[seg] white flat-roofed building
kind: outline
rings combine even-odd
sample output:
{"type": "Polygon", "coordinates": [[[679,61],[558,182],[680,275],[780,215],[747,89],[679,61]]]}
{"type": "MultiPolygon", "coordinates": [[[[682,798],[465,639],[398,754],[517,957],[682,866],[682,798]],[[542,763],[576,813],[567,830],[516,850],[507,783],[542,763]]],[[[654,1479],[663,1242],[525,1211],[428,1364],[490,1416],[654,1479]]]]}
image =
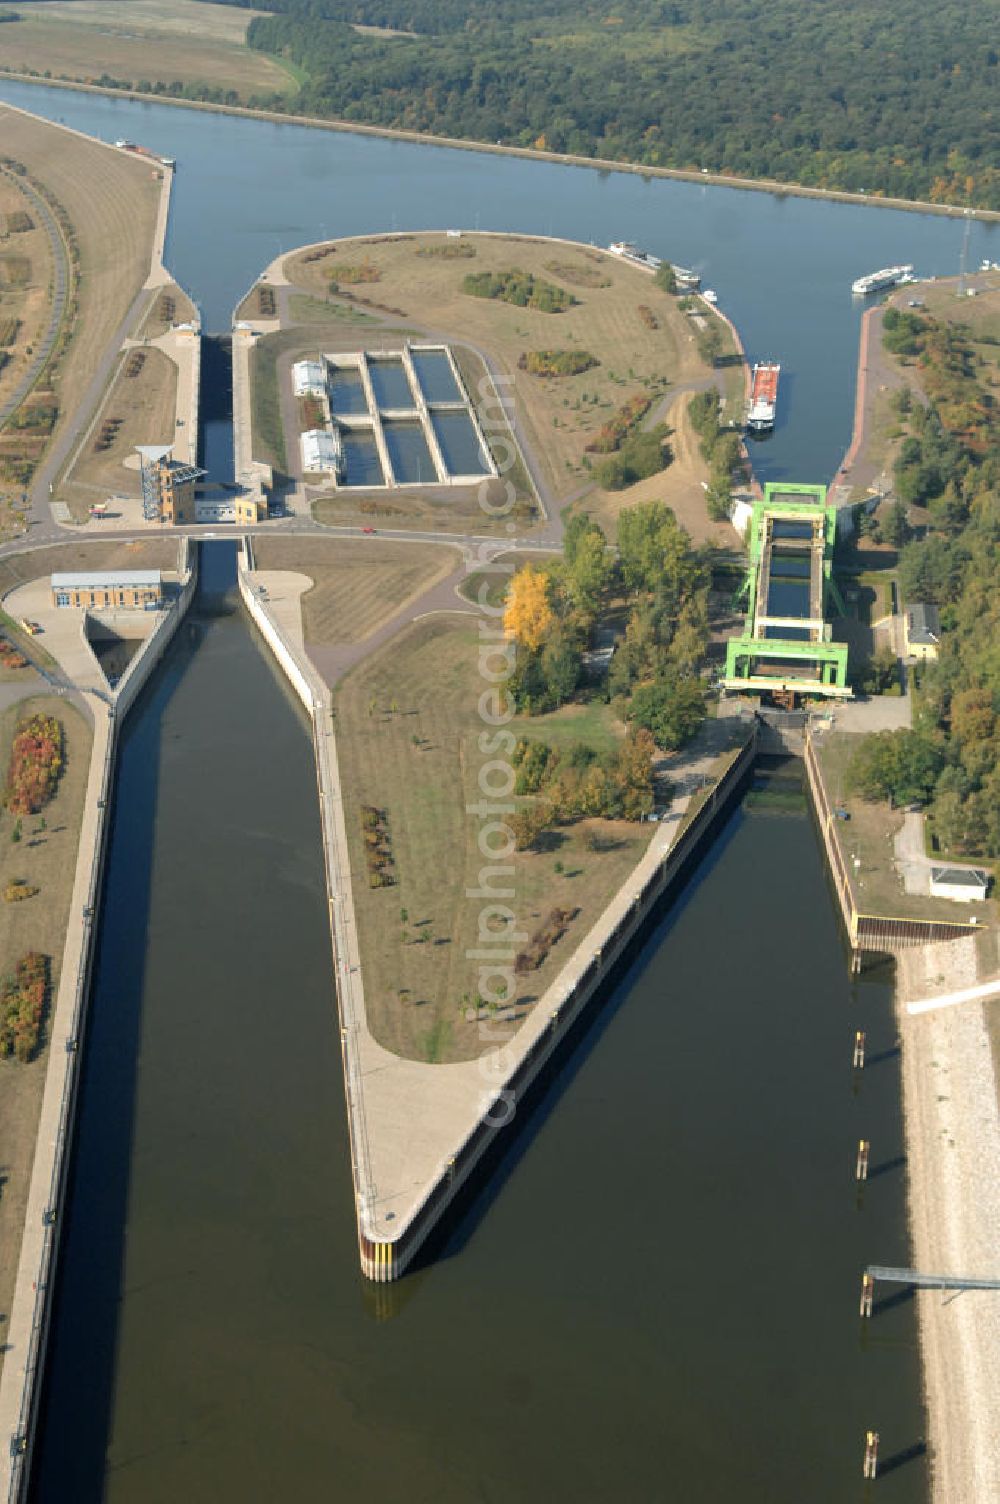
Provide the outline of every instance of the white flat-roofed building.
{"type": "Polygon", "coordinates": [[[321,396],[325,394],[327,385],[327,372],[324,362],[305,359],[293,364],[292,371],[294,392],[296,396],[321,396]]]}
{"type": "Polygon", "coordinates": [[[137,609],[154,609],[162,603],[163,589],[161,573],[157,570],[106,570],[66,573],[53,573],[50,577],[53,606],[61,608],[72,607],[98,610],[137,609]]]}
{"type": "Polygon", "coordinates": [[[304,431],[301,436],[301,448],[302,468],[305,473],[324,473],[339,474],[343,463],[343,451],[340,438],[338,433],[322,429],[304,431]]]}
{"type": "Polygon", "coordinates": [[[932,896],[945,898],[960,902],[981,902],[986,900],[988,894],[990,879],[989,872],[975,868],[935,866],[931,870],[929,890],[932,896]]]}

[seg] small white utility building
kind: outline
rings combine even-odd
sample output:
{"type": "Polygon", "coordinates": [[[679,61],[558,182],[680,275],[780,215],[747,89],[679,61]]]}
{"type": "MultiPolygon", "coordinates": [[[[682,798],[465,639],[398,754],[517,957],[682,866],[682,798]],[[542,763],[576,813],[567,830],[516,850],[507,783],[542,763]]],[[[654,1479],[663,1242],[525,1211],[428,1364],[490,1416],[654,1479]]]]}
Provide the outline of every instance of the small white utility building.
{"type": "Polygon", "coordinates": [[[339,434],[325,429],[314,429],[301,433],[301,452],[303,472],[307,474],[331,473],[335,475],[339,474],[343,463],[343,452],[339,434]]]}
{"type": "Polygon", "coordinates": [[[960,902],[985,901],[988,894],[990,874],[980,869],[957,867],[934,866],[931,870],[930,879],[930,896],[945,898],[960,902]]]}
{"type": "Polygon", "coordinates": [[[293,388],[296,397],[311,396],[324,396],[327,388],[327,373],[325,363],[306,359],[297,362],[292,366],[293,388]]]}

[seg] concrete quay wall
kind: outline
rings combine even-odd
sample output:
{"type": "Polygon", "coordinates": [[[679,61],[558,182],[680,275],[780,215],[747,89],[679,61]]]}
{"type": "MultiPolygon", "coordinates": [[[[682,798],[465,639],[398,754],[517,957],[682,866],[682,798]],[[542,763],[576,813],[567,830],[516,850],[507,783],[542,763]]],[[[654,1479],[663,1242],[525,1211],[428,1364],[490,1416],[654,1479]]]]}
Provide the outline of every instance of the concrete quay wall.
{"type": "Polygon", "coordinates": [[[117,741],[124,718],[175,634],[197,586],[197,560],[188,537],[181,542],[182,564],[187,574],[179,596],[130,665],[114,696],[85,695],[94,725],[94,738],[83,812],[75,875],[59,980],[50,1015],[49,1054],[14,1295],[6,1337],[6,1356],[0,1380],[0,1497],[12,1504],[23,1504],[27,1496],[60,1239],[59,1233],[71,1158],[82,1044],[85,1031],[98,908],[107,849],[107,814],[113,786],[117,741]]]}
{"type": "Polygon", "coordinates": [[[366,1114],[363,1066],[368,1038],[335,743],[330,712],[330,695],[298,644],[293,644],[278,626],[247,572],[253,554],[245,547],[238,581],[247,609],[309,713],[313,727],[354,1186],[361,1269],[368,1278],[381,1284],[401,1277],[500,1132],[512,1119],[518,1104],[626,954],[634,937],[684,870],[751,770],[756,754],[756,725],[709,797],[675,839],[665,830],[597,923],[541,1003],[534,1027],[508,1046],[512,1063],[487,1093],[479,1093],[445,1158],[437,1162],[389,1237],[377,1235],[377,1194],[366,1114]]]}
{"type": "Polygon", "coordinates": [[[332,949],[355,1199],[358,1219],[359,1254],[363,1271],[371,1276],[370,1261],[366,1259],[365,1215],[375,1196],[361,1079],[360,1044],[366,1026],[360,984],[356,936],[335,738],[333,734],[330,692],[304,654],[289,642],[254,589],[247,572],[253,564],[252,540],[245,536],[238,573],[239,591],[250,615],[305,708],[312,722],[323,852],[329,908],[332,949]]]}
{"type": "Polygon", "coordinates": [[[588,965],[566,982],[568,966],[552,990],[561,994],[559,1003],[550,1010],[548,1026],[534,1039],[496,1091],[493,1101],[475,1123],[437,1182],[432,1184],[413,1218],[391,1244],[362,1238],[362,1267],[370,1279],[381,1284],[401,1277],[504,1128],[513,1120],[519,1104],[610,979],[662,899],[670,892],[745,782],[756,760],[756,725],[749,738],[704,803],[664,855],[652,858],[650,871],[633,874],[636,891],[623,917],[616,919],[610,906],[587,938],[593,949],[588,965]]]}
{"type": "Polygon", "coordinates": [[[853,952],[892,953],[913,946],[961,938],[976,934],[976,925],[969,922],[926,919],[898,916],[864,914],[857,908],[847,869],[836,832],[835,817],[831,810],[820,766],[808,731],[804,746],[804,759],[809,793],[848,941],[853,952]]]}

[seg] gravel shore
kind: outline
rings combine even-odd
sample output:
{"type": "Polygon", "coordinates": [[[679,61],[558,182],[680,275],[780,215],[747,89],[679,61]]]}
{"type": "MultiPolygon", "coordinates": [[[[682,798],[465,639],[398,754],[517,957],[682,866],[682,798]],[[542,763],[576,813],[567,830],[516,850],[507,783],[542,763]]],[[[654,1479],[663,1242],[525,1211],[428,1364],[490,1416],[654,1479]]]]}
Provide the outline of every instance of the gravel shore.
{"type": "MultiPolygon", "coordinates": [[[[996,1083],[986,1023],[986,1009],[1000,1007],[1000,1001],[966,1004],[910,1018],[904,1011],[905,1001],[941,994],[986,979],[977,974],[975,944],[971,939],[917,948],[901,955],[898,968],[897,1015],[903,1044],[902,1065],[911,1234],[915,1268],[934,1273],[1000,1277],[1000,1124],[996,1083]]],[[[1000,1291],[925,1291],[916,1293],[930,1442],[933,1504],[974,1504],[1000,1498],[1000,1291]]]]}

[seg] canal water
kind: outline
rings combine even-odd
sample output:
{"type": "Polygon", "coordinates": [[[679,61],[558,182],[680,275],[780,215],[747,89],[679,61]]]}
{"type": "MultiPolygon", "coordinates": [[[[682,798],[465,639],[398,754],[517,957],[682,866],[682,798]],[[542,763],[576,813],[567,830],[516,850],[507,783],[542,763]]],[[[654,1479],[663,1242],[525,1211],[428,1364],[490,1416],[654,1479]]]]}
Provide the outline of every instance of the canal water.
{"type": "Polygon", "coordinates": [[[835,1504],[865,1497],[859,1468],[864,1429],[879,1428],[885,1462],[879,1497],[911,1504],[926,1497],[913,1308],[891,1300],[867,1325],[856,1314],[864,1262],[907,1262],[897,1068],[888,978],[849,979],[814,828],[784,783],[768,814],[768,778],[754,812],[734,814],[674,909],[663,916],[543,1099],[514,1123],[505,1159],[452,1230],[436,1261],[397,1287],[370,1288],[359,1278],[311,750],[305,721],[234,602],[232,544],[203,545],[202,587],[192,617],[128,724],[122,747],[73,1170],[32,1499],[39,1504],[204,1504],[397,1498],[458,1504],[610,1499],[835,1504]],[[872,1140],[873,1175],[862,1189],[852,1180],[857,1139],[872,1140]],[[849,1057],[855,1028],[868,1031],[869,1067],[855,1079],[849,1057]]]}
{"type": "MultiPolygon", "coordinates": [[[[777,359],[782,366],[776,433],[768,443],[755,446],[754,464],[761,480],[829,481],[848,446],[853,412],[861,304],[848,291],[855,276],[886,265],[912,261],[921,275],[958,273],[965,220],[619,173],[228,116],[2,80],[0,98],[110,141],[127,137],[178,159],[167,248],[168,264],[200,305],[207,330],[228,331],[235,303],[275,256],[307,241],[395,229],[459,227],[555,234],[601,245],[624,238],[699,270],[739,329],[751,357],[777,359]]],[[[971,222],[967,264],[1000,259],[1000,224],[971,222]]]]}
{"type": "MultiPolygon", "coordinates": [[[[833,1504],[866,1497],[859,1466],[865,1428],[882,1433],[881,1499],[917,1504],[927,1496],[913,1306],[889,1297],[869,1324],[856,1316],[863,1264],[908,1262],[897,1060],[888,975],[850,981],[813,825],[787,789],[734,815],[672,910],[664,915],[545,1095],[514,1123],[503,1164],[467,1205],[435,1262],[394,1288],[366,1287],[358,1271],[311,743],[303,716],[236,604],[232,545],[205,544],[201,590],[189,621],[125,727],[120,760],[75,1151],[32,1495],[41,1504],[217,1504],[405,1497],[413,1501],[685,1500],[833,1504]],[[856,1080],[848,1063],[856,1027],[868,1031],[869,1068],[856,1080]],[[858,1138],[871,1138],[873,1173],[862,1189],[852,1179],[858,1138]]],[[[823,479],[845,447],[852,398],[857,315],[842,290],[856,272],[896,259],[951,271],[961,232],[952,222],[497,158],[305,130],[3,83],[0,96],[108,137],[127,136],[180,157],[169,258],[216,330],[267,259],[305,239],[408,224],[470,223],[639,242],[705,270],[757,352],[787,359],[786,425],[766,448],[767,478],[823,479]]],[[[204,436],[226,479],[224,402],[204,436]]],[[[988,254],[991,231],[975,226],[973,255],[988,254]]]]}

